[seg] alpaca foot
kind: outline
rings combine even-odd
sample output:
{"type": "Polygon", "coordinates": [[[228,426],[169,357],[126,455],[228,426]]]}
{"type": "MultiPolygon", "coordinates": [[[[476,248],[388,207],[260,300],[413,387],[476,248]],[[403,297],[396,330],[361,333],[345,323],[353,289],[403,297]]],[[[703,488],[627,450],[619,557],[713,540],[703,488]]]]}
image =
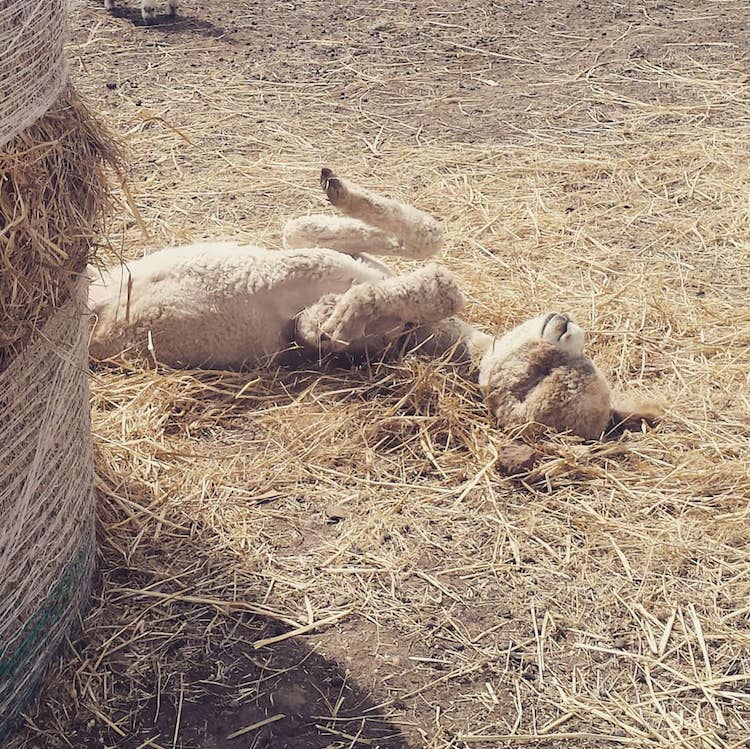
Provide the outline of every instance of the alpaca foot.
{"type": "Polygon", "coordinates": [[[305,348],[312,349],[319,351],[324,347],[324,341],[321,332],[321,326],[324,321],[330,318],[340,297],[338,294],[326,294],[320,298],[318,302],[304,309],[297,317],[295,323],[295,339],[297,343],[305,348]]]}
{"type": "Polygon", "coordinates": [[[340,178],[329,168],[322,168],[320,179],[321,186],[331,204],[347,215],[359,218],[365,217],[374,207],[373,202],[381,199],[350,181],[340,178]]]}
{"type": "Polygon", "coordinates": [[[364,283],[351,288],[343,294],[328,294],[299,314],[295,324],[295,339],[302,346],[314,349],[321,353],[357,352],[367,348],[374,350],[383,348],[404,332],[404,324],[398,317],[387,312],[382,290],[374,285],[364,283]]]}
{"type": "Polygon", "coordinates": [[[156,17],[156,13],[155,0],[143,0],[141,10],[143,20],[146,25],[151,25],[155,23],[156,17]]]}
{"type": "Polygon", "coordinates": [[[320,182],[322,188],[332,205],[338,206],[346,196],[347,191],[342,182],[334,173],[332,169],[325,167],[321,169],[320,182]]]}
{"type": "Polygon", "coordinates": [[[367,326],[382,317],[382,291],[376,286],[364,283],[351,288],[341,296],[329,316],[322,323],[320,327],[321,334],[330,340],[331,351],[343,351],[348,349],[365,338],[367,326]]]}

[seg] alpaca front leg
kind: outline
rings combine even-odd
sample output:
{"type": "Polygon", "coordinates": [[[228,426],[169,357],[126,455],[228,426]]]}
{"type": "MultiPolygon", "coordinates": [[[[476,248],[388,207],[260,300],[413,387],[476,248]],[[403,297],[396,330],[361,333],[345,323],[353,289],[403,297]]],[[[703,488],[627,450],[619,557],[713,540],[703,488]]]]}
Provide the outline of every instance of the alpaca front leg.
{"type": "Polygon", "coordinates": [[[330,202],[345,214],[365,224],[376,228],[395,238],[395,242],[390,246],[369,246],[366,251],[373,253],[395,255],[417,259],[425,259],[435,254],[443,247],[444,241],[442,228],[439,222],[427,213],[402,202],[387,198],[365,189],[354,183],[337,177],[330,169],[324,168],[321,172],[321,185],[330,202]]]}
{"type": "Polygon", "coordinates": [[[177,12],[178,4],[178,0],[168,0],[169,15],[173,17],[176,16],[177,12]]]}
{"type": "Polygon", "coordinates": [[[365,283],[354,286],[342,295],[329,316],[320,325],[320,334],[330,340],[331,349],[341,351],[378,341],[381,346],[397,338],[404,332],[406,325],[421,325],[437,322],[458,312],[465,303],[465,298],[450,271],[436,264],[432,264],[411,273],[386,279],[376,283],[365,283]]]}
{"type": "Polygon", "coordinates": [[[492,345],[493,338],[460,318],[452,316],[433,323],[424,324],[410,330],[403,340],[404,350],[415,351],[432,358],[441,358],[448,355],[454,363],[470,365],[474,368],[478,368],[484,353],[492,345]]]}
{"type": "Polygon", "coordinates": [[[155,6],[155,0],[142,0],[141,7],[142,18],[147,25],[150,25],[154,23],[156,15],[155,6]]]}

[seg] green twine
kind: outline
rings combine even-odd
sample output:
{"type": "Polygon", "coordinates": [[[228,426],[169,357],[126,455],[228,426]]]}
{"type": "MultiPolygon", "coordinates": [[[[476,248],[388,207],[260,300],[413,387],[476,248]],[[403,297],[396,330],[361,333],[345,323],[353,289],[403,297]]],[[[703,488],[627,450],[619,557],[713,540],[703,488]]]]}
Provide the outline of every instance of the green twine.
{"type": "MultiPolygon", "coordinates": [[[[0,703],[31,670],[40,651],[47,651],[49,663],[73,623],[89,586],[91,566],[93,559],[93,538],[87,537],[67,564],[58,581],[41,604],[23,626],[16,637],[0,650],[0,703]],[[55,637],[55,642],[49,641],[51,625],[62,623],[55,637]]],[[[0,738],[7,733],[13,720],[24,706],[34,695],[45,671],[41,668],[39,673],[25,685],[16,697],[16,703],[10,705],[0,717],[0,738]]]]}

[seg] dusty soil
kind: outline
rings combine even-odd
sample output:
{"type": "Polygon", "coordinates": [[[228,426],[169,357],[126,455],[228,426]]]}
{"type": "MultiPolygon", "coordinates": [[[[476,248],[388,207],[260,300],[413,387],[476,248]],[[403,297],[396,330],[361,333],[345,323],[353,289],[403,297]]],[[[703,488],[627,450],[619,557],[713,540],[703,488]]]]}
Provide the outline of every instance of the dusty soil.
{"type": "MultiPolygon", "coordinates": [[[[480,507],[442,499],[440,470],[425,460],[420,473],[403,481],[435,483],[433,494],[400,497],[389,468],[393,449],[415,449],[420,436],[407,419],[430,411],[424,404],[405,410],[385,390],[368,386],[367,373],[352,375],[358,398],[401,409],[402,422],[381,425],[366,438],[378,447],[380,494],[365,495],[356,452],[341,444],[341,477],[310,469],[318,504],[299,487],[270,476],[262,488],[248,468],[248,501],[259,513],[230,517],[211,511],[223,549],[201,544],[211,527],[206,513],[193,524],[171,515],[178,551],[158,552],[164,515],[129,524],[128,511],[103,496],[99,602],[12,747],[232,748],[465,747],[459,734],[556,732],[560,685],[540,672],[540,632],[574,675],[590,656],[598,661],[597,696],[615,705],[614,683],[625,670],[641,685],[647,678],[631,663],[624,667],[611,650],[635,639],[631,625],[613,615],[608,627],[591,635],[600,647],[593,656],[572,646],[588,628],[587,609],[598,592],[580,587],[581,616],[546,618],[571,585],[566,569],[577,537],[577,513],[555,489],[503,484],[504,511],[526,529],[504,536],[489,520],[461,538],[462,562],[452,564],[460,525],[480,507]],[[238,579],[254,599],[280,611],[284,604],[356,612],[294,638],[254,650],[252,642],[287,631],[291,625],[205,603],[205,599],[231,601],[238,579]],[[235,529],[263,514],[272,520],[261,540],[264,563],[235,529]],[[407,505],[416,500],[445,508],[427,533],[407,505]],[[553,550],[560,572],[537,577],[536,564],[553,550]],[[572,533],[563,539],[550,530],[549,517],[566,515],[572,533]],[[142,590],[201,597],[202,601],[149,599],[142,590]],[[407,553],[397,578],[378,562],[407,553]],[[326,582],[324,592],[305,587],[317,573],[345,583],[326,582]],[[377,520],[380,499],[394,509],[383,523],[377,520]],[[280,569],[278,582],[258,572],[265,564],[280,569]],[[231,739],[233,733],[278,715],[284,716],[231,739]],[[373,516],[364,542],[356,519],[373,516]],[[203,563],[200,585],[182,584],[203,563]],[[492,576],[480,560],[492,556],[492,576]]],[[[369,177],[373,187],[384,174],[401,195],[425,195],[435,172],[469,184],[483,157],[507,144],[531,149],[558,146],[577,154],[614,151],[658,120],[668,147],[668,130],[733,126],[726,108],[686,99],[679,85],[663,85],[643,72],[707,69],[731,72],[733,85],[750,73],[747,3],[647,0],[639,3],[580,1],[363,2],[184,0],[176,20],[161,16],[152,28],[142,26],[137,0],[110,15],[91,0],[76,14],[71,47],[76,84],[127,143],[131,154],[130,185],[140,216],[124,211],[111,225],[111,252],[129,255],[169,242],[222,234],[277,244],[280,219],[321,204],[314,178],[323,162],[369,177]],[[428,171],[414,166],[425,149],[444,156],[428,171]],[[647,113],[639,123],[627,118],[634,108],[647,113]]],[[[200,455],[260,451],[262,443],[305,459],[305,443],[338,422],[323,407],[314,432],[273,434],[226,393],[191,401],[176,379],[166,407],[165,448],[153,458],[201,483],[200,455]],[[193,439],[197,456],[191,463],[170,451],[169,434],[193,439]]],[[[582,711],[561,746],[660,745],[651,733],[642,745],[620,726],[607,724],[602,739],[591,733],[599,718],[582,711]]],[[[128,380],[157,388],[144,374],[103,372],[95,388],[99,412],[126,407],[105,391],[128,380]]],[[[725,291],[708,283],[713,272],[743,287],[748,268],[728,272],[718,258],[693,293],[719,297],[725,291]]],[[[124,467],[122,481],[133,507],[158,507],[158,497],[129,482],[124,467]]],[[[587,557],[587,564],[620,564],[606,540],[587,557]]],[[[578,211],[577,197],[604,173],[581,185],[571,174],[566,212],[578,211]]],[[[288,376],[273,384],[292,403],[305,389],[288,376]]],[[[494,300],[479,282],[475,309],[488,310],[494,300]]],[[[127,460],[110,451],[108,438],[99,441],[100,461],[127,460]]],[[[628,269],[621,254],[605,269],[615,277],[628,269]]],[[[458,423],[446,427],[445,445],[462,440],[458,423]]],[[[492,214],[471,213],[471,223],[491,225],[492,214]]],[[[674,518],[683,511],[677,499],[663,513],[674,518]]],[[[513,746],[512,740],[498,739],[480,746],[513,746]]],[[[669,607],[656,611],[660,622],[669,619],[669,607]]],[[[656,363],[646,376],[666,376],[656,363]]],[[[460,225],[463,202],[451,218],[460,225]]],[[[323,405],[338,402],[333,388],[323,405]]],[[[469,408],[482,408],[474,391],[469,408]]],[[[693,562],[685,551],[686,580],[693,562]]],[[[644,373],[637,360],[623,365],[644,373]]],[[[658,127],[650,146],[660,149],[658,127]]],[[[600,511],[610,500],[591,500],[600,511]]]]}
{"type": "MultiPolygon", "coordinates": [[[[350,134],[357,146],[384,127],[388,139],[441,140],[453,143],[537,137],[542,133],[571,130],[595,136],[593,123],[610,114],[589,109],[586,78],[602,69],[626,71],[633,60],[648,60],[657,65],[685,57],[697,62],[726,64],[746,71],[750,31],[741,3],[700,1],[628,3],[522,0],[507,2],[467,3],[456,7],[424,2],[345,3],[291,2],[282,6],[260,2],[203,4],[186,2],[175,22],[163,16],[146,43],[136,1],[117,13],[134,26],[116,25],[127,43],[161,55],[160,63],[147,82],[138,70],[122,70],[113,59],[110,73],[120,88],[108,98],[143,104],[149,84],[179,87],[190,80],[191,70],[210,64],[219,78],[243,78],[264,102],[261,107],[294,119],[297,138],[306,138],[305,119],[336,123],[330,137],[339,144],[350,134]],[[164,67],[171,46],[180,51],[180,59],[164,67]]],[[[674,88],[655,92],[652,86],[623,78],[616,87],[621,98],[645,99],[658,106],[676,99],[674,88]]],[[[174,110],[167,99],[159,103],[174,110]]]]}

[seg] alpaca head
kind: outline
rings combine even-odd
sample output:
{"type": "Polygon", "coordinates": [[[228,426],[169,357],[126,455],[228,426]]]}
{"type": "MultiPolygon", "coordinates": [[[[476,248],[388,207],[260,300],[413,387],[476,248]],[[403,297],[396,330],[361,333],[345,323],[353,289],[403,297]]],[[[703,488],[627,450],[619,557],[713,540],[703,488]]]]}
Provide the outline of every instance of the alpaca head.
{"type": "Polygon", "coordinates": [[[557,349],[575,357],[583,355],[584,332],[574,321],[571,315],[564,313],[550,312],[526,321],[499,337],[495,338],[491,347],[486,353],[481,365],[480,378],[480,386],[482,382],[482,375],[489,360],[499,361],[507,357],[525,343],[539,340],[546,341],[557,349]]]}
{"type": "Polygon", "coordinates": [[[583,352],[584,333],[569,314],[552,312],[527,321],[490,343],[486,349],[480,365],[479,382],[489,408],[499,425],[504,428],[518,427],[526,431],[550,429],[574,434],[587,439],[596,439],[611,428],[631,426],[645,420],[651,423],[659,418],[660,412],[655,404],[633,403],[620,406],[614,404],[610,387],[596,366],[583,352]]]}

